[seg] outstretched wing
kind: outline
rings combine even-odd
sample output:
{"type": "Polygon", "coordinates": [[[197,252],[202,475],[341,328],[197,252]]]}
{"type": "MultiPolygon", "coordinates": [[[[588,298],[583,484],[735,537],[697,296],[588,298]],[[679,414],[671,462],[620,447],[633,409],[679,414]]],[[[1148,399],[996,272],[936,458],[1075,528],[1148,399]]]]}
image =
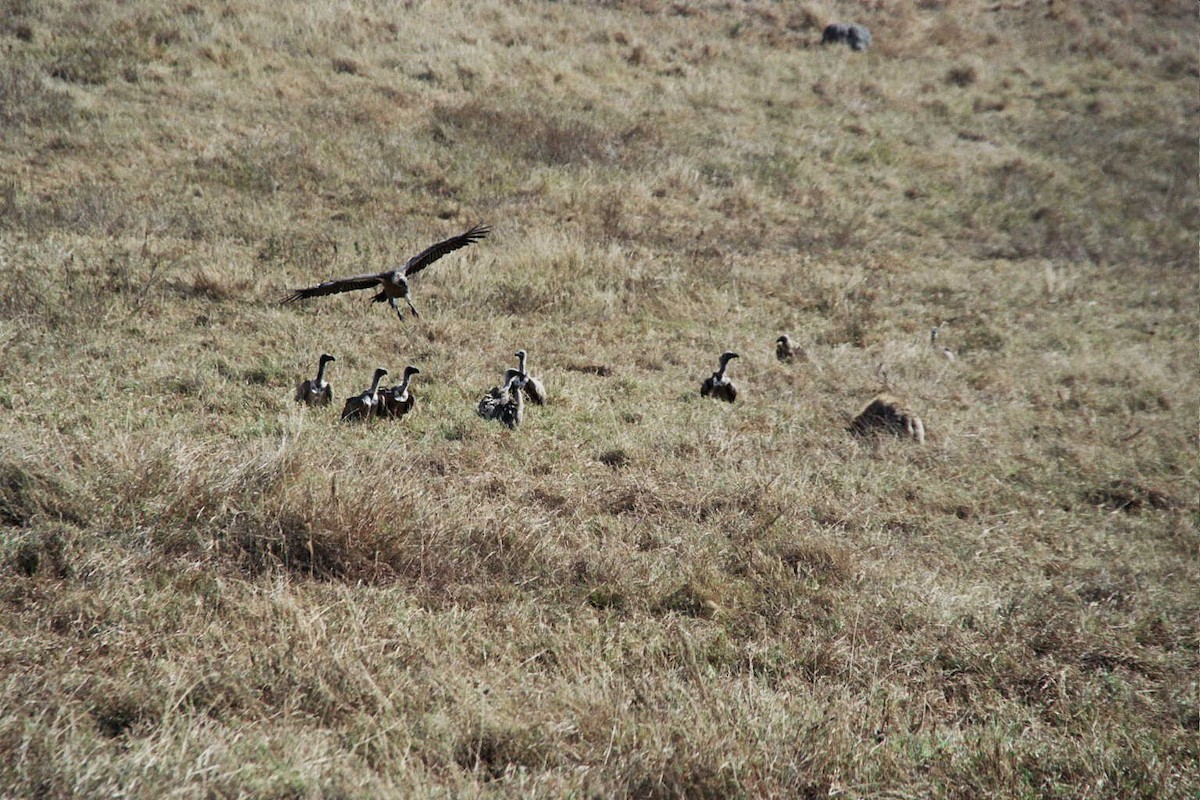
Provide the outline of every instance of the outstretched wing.
{"type": "Polygon", "coordinates": [[[375,273],[373,274],[365,274],[327,281],[311,287],[294,290],[280,301],[285,304],[308,298],[340,293],[368,288],[375,286],[382,282],[384,273],[375,273]]]}
{"type": "Polygon", "coordinates": [[[464,233],[447,239],[431,246],[409,260],[404,267],[404,274],[407,276],[415,274],[449,253],[469,245],[486,237],[490,232],[490,228],[486,224],[480,223],[464,233]]]}

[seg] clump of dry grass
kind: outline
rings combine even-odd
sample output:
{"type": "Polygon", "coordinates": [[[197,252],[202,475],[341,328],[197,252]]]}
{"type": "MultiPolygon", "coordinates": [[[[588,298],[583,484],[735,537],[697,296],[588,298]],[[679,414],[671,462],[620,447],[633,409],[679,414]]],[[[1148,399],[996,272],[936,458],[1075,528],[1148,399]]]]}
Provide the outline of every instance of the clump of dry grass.
{"type": "Polygon", "coordinates": [[[65,521],[75,525],[86,525],[86,513],[84,505],[64,483],[53,475],[39,472],[37,465],[16,461],[0,463],[0,522],[9,527],[24,528],[39,522],[65,521]]]}
{"type": "Polygon", "coordinates": [[[8,130],[25,126],[48,128],[67,128],[74,119],[74,106],[68,93],[50,87],[33,66],[17,61],[6,63],[0,72],[0,122],[8,130]]]}
{"type": "Polygon", "coordinates": [[[925,427],[920,417],[897,398],[886,393],[882,393],[874,398],[851,422],[850,430],[861,435],[882,431],[910,437],[920,444],[925,442],[925,427]]]}

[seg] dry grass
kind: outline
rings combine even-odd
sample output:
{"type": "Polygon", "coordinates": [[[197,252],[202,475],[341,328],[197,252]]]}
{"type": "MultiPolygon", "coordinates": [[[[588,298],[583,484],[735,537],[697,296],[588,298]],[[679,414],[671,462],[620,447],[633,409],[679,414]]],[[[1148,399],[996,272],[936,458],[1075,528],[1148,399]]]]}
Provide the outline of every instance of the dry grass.
{"type": "Polygon", "coordinates": [[[1191,4],[1054,3],[580,3],[102,4],[8,2],[0,3],[0,747],[0,795],[20,797],[100,796],[1191,797],[1199,791],[1197,444],[1197,25],[1191,4]],[[422,317],[402,324],[362,293],[279,307],[285,289],[388,265],[481,219],[496,233],[413,278],[422,317]],[[374,367],[421,367],[417,408],[400,422],[338,425],[336,410],[298,408],[290,394],[322,351],[338,356],[328,373],[338,399],[365,386],[374,367]],[[473,407],[524,346],[552,395],[515,433],[477,419],[473,407]],[[927,441],[849,435],[851,417],[881,390],[905,397],[925,422],[927,441]],[[698,397],[716,353],[734,348],[741,398],[731,407],[698,397]],[[861,21],[875,36],[866,54],[816,44],[827,21],[861,21]],[[785,331],[808,357],[780,365],[772,348],[785,331]]]}

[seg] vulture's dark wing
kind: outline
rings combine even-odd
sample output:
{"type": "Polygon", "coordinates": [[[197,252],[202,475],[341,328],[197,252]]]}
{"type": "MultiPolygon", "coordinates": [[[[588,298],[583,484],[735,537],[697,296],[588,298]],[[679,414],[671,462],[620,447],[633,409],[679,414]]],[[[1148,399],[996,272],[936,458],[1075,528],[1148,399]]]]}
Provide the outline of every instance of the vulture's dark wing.
{"type": "Polygon", "coordinates": [[[462,234],[447,239],[431,246],[408,261],[403,269],[406,276],[415,274],[449,253],[469,245],[486,237],[490,232],[490,228],[485,224],[480,223],[462,234]]]}
{"type": "Polygon", "coordinates": [[[315,286],[294,290],[279,302],[283,303],[289,303],[299,300],[363,289],[372,287],[381,283],[384,273],[373,273],[326,281],[315,286]]]}

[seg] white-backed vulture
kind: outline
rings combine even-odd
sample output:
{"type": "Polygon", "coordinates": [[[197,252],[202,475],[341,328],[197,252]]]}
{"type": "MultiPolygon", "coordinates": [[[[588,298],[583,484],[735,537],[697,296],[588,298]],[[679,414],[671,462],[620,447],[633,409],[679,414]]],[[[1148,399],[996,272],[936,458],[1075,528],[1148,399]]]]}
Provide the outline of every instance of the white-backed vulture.
{"type": "Polygon", "coordinates": [[[334,356],[327,354],[322,354],[319,359],[317,374],[315,378],[302,381],[297,387],[295,393],[295,400],[311,406],[327,406],[333,399],[332,386],[324,379],[327,364],[337,360],[334,356]]]}
{"type": "Polygon", "coordinates": [[[405,368],[401,383],[388,389],[382,390],[379,395],[379,402],[376,408],[378,415],[382,417],[397,418],[403,417],[411,411],[415,402],[415,397],[410,388],[411,376],[421,373],[417,367],[410,365],[405,368]]]}
{"type": "Polygon", "coordinates": [[[388,302],[402,321],[403,315],[396,300],[404,299],[414,316],[420,316],[411,301],[407,278],[419,272],[449,253],[469,245],[487,236],[490,232],[488,225],[478,224],[464,233],[436,243],[412,258],[403,266],[381,272],[358,275],[345,278],[328,280],[315,286],[294,290],[281,300],[285,304],[310,298],[370,288],[378,288],[379,292],[373,298],[373,302],[388,302]]]}
{"type": "Polygon", "coordinates": [[[517,369],[507,369],[505,375],[505,382],[503,386],[493,387],[479,402],[477,412],[483,419],[500,421],[512,430],[518,427],[523,419],[523,398],[522,385],[526,376],[517,369]]]}
{"type": "Polygon", "coordinates": [[[781,362],[787,363],[791,362],[798,356],[802,359],[805,357],[802,349],[794,345],[787,334],[783,334],[776,339],[776,358],[781,362]]]}
{"type": "Polygon", "coordinates": [[[938,344],[938,337],[941,330],[941,326],[935,326],[931,329],[930,336],[930,343],[931,347],[934,351],[939,353],[948,360],[956,360],[956,354],[949,348],[938,344]]]}
{"type": "Polygon", "coordinates": [[[374,373],[373,379],[370,388],[362,394],[349,397],[345,402],[341,419],[345,421],[359,421],[366,420],[374,414],[379,401],[379,385],[383,377],[388,374],[387,369],[377,368],[374,373]]]}
{"type": "Polygon", "coordinates": [[[519,359],[518,370],[526,376],[524,381],[522,390],[529,401],[537,405],[544,405],[546,401],[546,394],[544,386],[539,378],[529,374],[526,367],[527,359],[527,352],[522,348],[514,354],[519,359]]]}
{"type": "Polygon", "coordinates": [[[720,356],[719,369],[703,382],[701,388],[701,397],[711,397],[733,404],[738,395],[738,388],[731,380],[725,377],[728,361],[739,357],[737,353],[727,351],[720,356]]]}

